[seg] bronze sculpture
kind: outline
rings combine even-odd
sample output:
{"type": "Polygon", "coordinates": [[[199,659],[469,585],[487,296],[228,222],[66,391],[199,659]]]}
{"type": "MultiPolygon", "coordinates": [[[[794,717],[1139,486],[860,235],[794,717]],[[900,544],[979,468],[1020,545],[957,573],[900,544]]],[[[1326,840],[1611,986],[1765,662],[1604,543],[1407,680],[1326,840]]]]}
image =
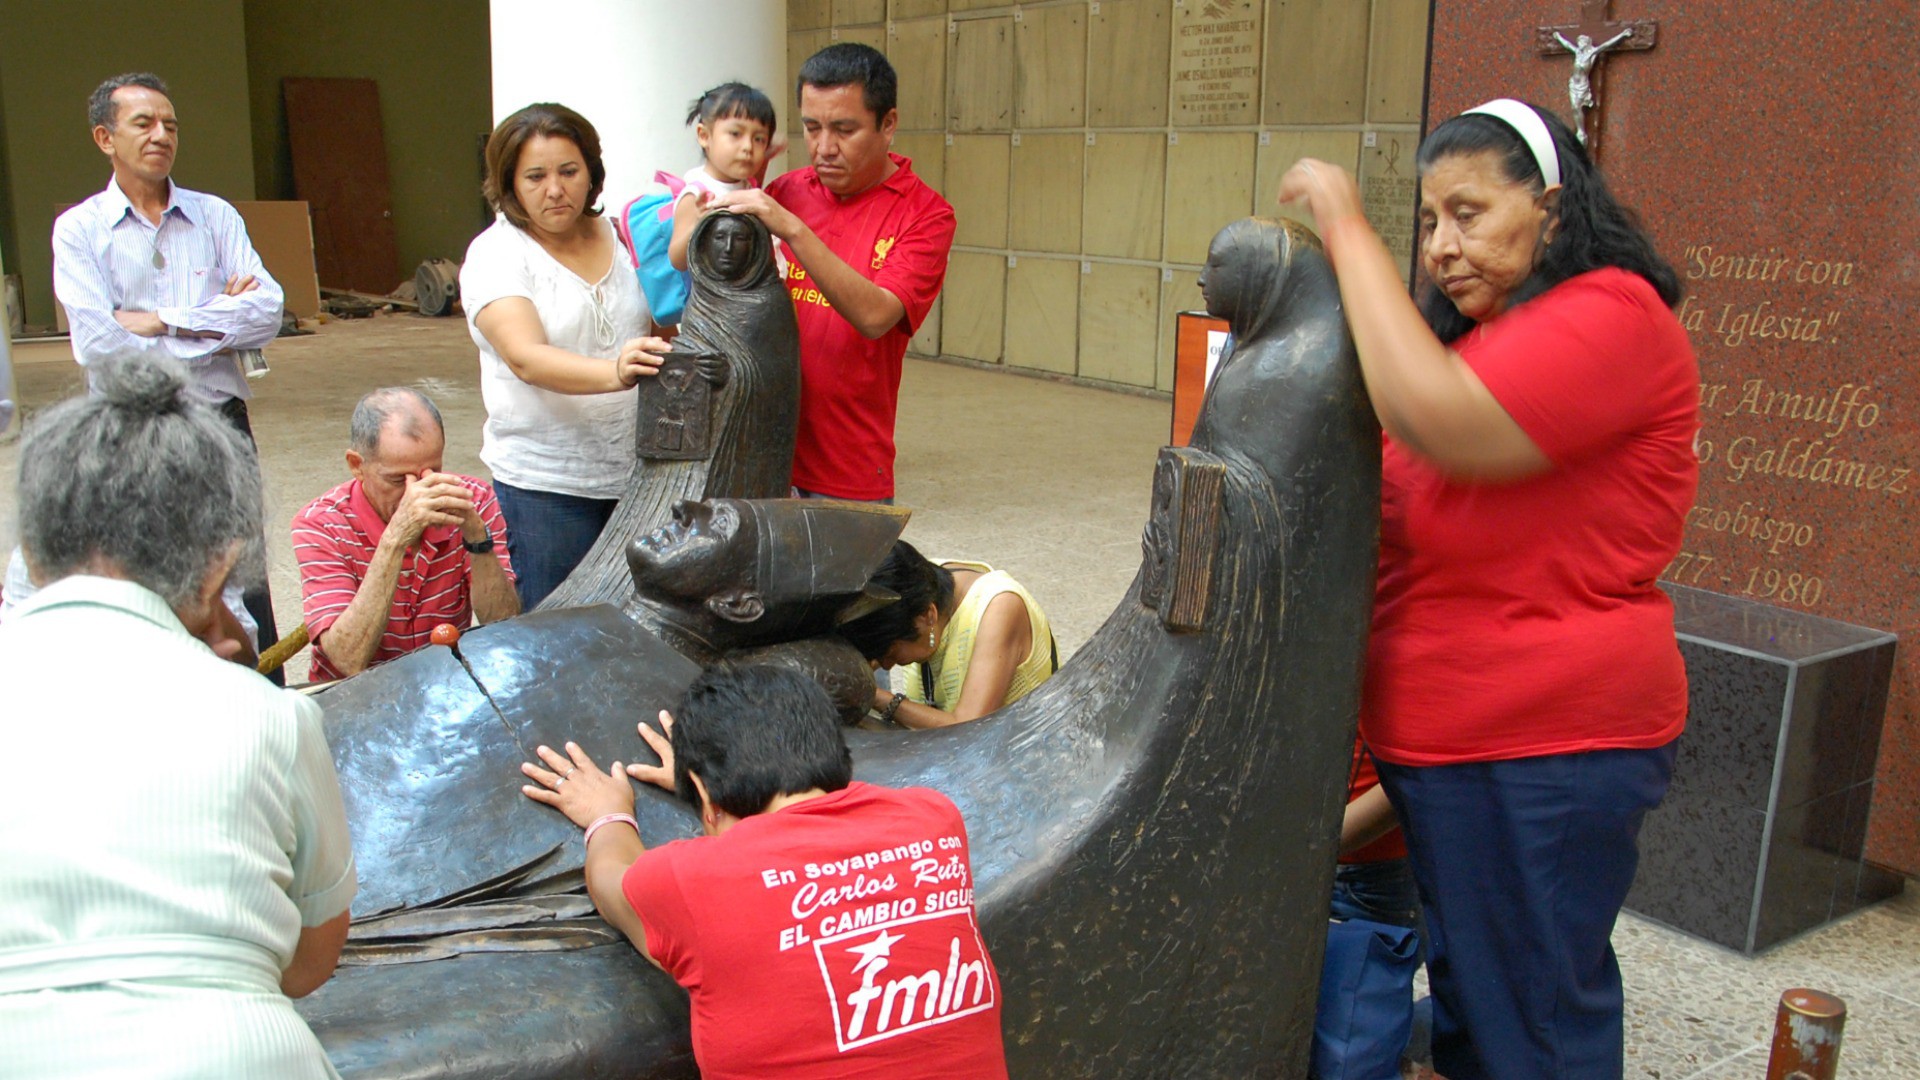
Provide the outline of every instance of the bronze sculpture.
{"type": "Polygon", "coordinates": [[[797,324],[775,263],[772,237],[756,218],[718,211],[697,222],[688,244],[693,286],[672,351],[658,376],[639,387],[638,463],[615,515],[580,565],[540,606],[547,610],[626,600],[628,592],[624,550],[628,542],[666,523],[673,507],[682,501],[715,497],[770,498],[788,494],[800,380],[797,324]],[[685,446],[690,430],[697,430],[697,450],[685,446]],[[677,433],[682,446],[663,445],[677,433]]]}
{"type": "MultiPolygon", "coordinates": [[[[1234,345],[1211,383],[1191,448],[1162,454],[1142,576],[1095,637],[1042,689],[984,720],[931,733],[850,732],[858,778],[881,784],[935,786],[960,804],[972,835],[978,911],[1003,982],[1008,1054],[1013,1075],[1304,1075],[1371,593],[1378,500],[1378,439],[1328,265],[1302,226],[1256,220],[1224,229],[1208,256],[1208,307],[1234,324],[1234,345]]],[[[476,676],[469,681],[436,649],[353,679],[328,696],[343,763],[399,754],[392,771],[433,770],[440,813],[388,849],[474,863],[464,880],[393,889],[379,863],[363,861],[363,911],[394,901],[429,905],[414,936],[387,934],[385,944],[453,954],[440,962],[347,969],[302,1009],[345,1076],[693,1076],[683,994],[622,942],[594,945],[594,925],[566,895],[580,844],[555,813],[522,800],[511,808],[469,792],[519,782],[501,719],[512,717],[523,737],[633,747],[632,724],[670,702],[695,665],[660,634],[604,606],[538,613],[472,633],[462,645],[476,676]],[[511,837],[512,857],[485,864],[446,840],[445,818],[498,813],[465,838],[511,837]]],[[[662,792],[644,791],[637,810],[648,838],[693,834],[692,814],[662,792]]],[[[642,557],[635,585],[656,594],[629,609],[654,627],[683,618],[693,595],[664,596],[642,557]]],[[[354,820],[406,832],[408,806],[375,790],[354,820]]],[[[711,633],[742,598],[737,594],[701,617],[711,633]]],[[[718,574],[716,596],[739,581],[718,574]]]]}

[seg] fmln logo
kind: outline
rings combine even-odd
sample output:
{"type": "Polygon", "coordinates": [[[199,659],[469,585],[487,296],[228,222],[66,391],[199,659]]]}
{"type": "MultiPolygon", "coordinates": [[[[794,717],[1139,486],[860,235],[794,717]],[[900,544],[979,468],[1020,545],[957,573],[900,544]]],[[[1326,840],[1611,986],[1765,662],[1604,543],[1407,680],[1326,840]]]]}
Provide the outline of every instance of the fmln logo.
{"type": "Polygon", "coordinates": [[[834,1014],[838,1049],[845,1051],[994,1008],[998,992],[978,932],[968,910],[960,909],[922,915],[815,941],[814,949],[834,1014]]]}

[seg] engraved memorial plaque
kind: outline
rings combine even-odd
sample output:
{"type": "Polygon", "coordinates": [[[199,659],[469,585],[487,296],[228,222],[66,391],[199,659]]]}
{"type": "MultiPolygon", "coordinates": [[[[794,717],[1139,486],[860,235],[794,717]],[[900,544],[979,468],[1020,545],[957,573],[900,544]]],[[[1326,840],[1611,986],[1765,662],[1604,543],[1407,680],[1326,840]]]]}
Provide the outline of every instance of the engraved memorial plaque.
{"type": "Polygon", "coordinates": [[[1250,0],[1194,0],[1174,8],[1176,25],[1173,64],[1174,125],[1183,126],[1253,124],[1259,121],[1261,35],[1261,5],[1250,0]]]}
{"type": "Polygon", "coordinates": [[[1362,149],[1359,179],[1364,213],[1392,255],[1404,281],[1410,272],[1415,242],[1418,205],[1418,174],[1414,160],[1417,138],[1414,134],[1393,134],[1376,132],[1376,145],[1362,149]]]}

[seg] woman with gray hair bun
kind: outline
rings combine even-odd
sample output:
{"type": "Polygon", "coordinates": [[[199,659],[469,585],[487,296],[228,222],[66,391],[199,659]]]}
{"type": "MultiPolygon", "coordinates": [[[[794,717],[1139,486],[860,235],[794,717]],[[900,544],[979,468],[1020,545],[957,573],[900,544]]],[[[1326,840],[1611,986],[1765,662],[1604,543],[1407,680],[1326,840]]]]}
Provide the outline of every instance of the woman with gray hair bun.
{"type": "Polygon", "coordinates": [[[215,654],[220,590],[230,575],[260,573],[262,500],[253,449],[211,409],[184,396],[185,370],[172,360],[136,359],[94,369],[96,394],[61,402],[27,425],[19,481],[22,546],[38,591],[0,629],[0,684],[9,696],[0,729],[16,746],[56,731],[75,732],[125,765],[108,775],[78,759],[20,771],[0,793],[0,894],[9,898],[0,940],[0,1075],[50,1077],[91,1075],[335,1077],[324,1051],[289,1002],[330,978],[344,940],[356,879],[338,783],[322,733],[320,707],[215,654]]]}

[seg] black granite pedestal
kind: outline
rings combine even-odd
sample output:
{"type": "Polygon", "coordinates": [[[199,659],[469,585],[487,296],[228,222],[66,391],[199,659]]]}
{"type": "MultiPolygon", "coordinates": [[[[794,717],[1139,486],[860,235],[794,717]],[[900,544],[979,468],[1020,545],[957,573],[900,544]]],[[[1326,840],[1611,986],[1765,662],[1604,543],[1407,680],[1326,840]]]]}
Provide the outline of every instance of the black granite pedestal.
{"type": "Polygon", "coordinates": [[[1643,826],[1638,874],[1626,904],[1629,910],[1749,955],[1899,892],[1905,879],[1864,862],[1863,851],[1896,638],[1891,634],[1696,589],[1665,584],[1676,606],[1676,632],[1688,672],[1690,708],[1668,796],[1643,826]]]}

